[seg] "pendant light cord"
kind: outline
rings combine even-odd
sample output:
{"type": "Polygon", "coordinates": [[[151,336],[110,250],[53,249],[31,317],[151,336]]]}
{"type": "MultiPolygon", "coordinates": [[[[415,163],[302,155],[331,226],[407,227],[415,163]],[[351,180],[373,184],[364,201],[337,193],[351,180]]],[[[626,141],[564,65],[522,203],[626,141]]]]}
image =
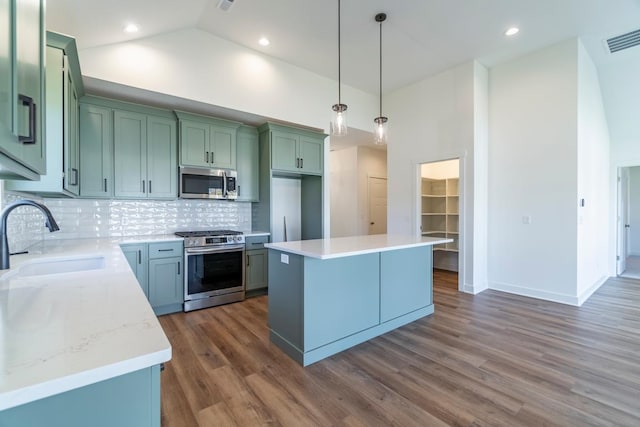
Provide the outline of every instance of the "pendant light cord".
{"type": "Polygon", "coordinates": [[[380,25],[380,80],[379,84],[380,104],[380,117],[382,117],[382,19],[379,23],[380,25]]]}
{"type": "Polygon", "coordinates": [[[341,104],[341,0],[338,0],[338,81],[339,99],[338,104],[341,104]]]}

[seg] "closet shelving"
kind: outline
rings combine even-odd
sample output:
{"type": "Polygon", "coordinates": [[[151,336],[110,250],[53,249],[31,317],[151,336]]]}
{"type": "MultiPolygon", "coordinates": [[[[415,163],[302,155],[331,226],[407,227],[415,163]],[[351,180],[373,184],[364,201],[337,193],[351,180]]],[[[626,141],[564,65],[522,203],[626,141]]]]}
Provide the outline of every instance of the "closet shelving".
{"type": "Polygon", "coordinates": [[[453,242],[433,246],[435,251],[458,252],[459,230],[459,178],[440,179],[422,178],[422,205],[421,209],[422,217],[422,235],[426,236],[448,238],[453,239],[453,242]]]}

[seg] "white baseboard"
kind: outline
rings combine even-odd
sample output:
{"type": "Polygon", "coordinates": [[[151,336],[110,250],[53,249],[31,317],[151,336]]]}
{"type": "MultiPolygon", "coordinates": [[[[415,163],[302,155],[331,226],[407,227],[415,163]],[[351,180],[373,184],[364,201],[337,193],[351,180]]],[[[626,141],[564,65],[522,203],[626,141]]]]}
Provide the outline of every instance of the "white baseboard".
{"type": "Polygon", "coordinates": [[[580,295],[578,297],[578,305],[580,306],[595,292],[610,278],[607,276],[603,276],[587,289],[580,295]]]}
{"type": "Polygon", "coordinates": [[[475,295],[480,293],[488,289],[489,289],[488,283],[486,282],[485,282],[481,284],[475,284],[465,283],[463,286],[463,292],[475,295]]]}
{"type": "Polygon", "coordinates": [[[571,295],[561,294],[518,286],[510,284],[497,282],[489,282],[489,289],[501,291],[518,295],[540,299],[575,306],[580,306],[579,298],[571,295]]]}

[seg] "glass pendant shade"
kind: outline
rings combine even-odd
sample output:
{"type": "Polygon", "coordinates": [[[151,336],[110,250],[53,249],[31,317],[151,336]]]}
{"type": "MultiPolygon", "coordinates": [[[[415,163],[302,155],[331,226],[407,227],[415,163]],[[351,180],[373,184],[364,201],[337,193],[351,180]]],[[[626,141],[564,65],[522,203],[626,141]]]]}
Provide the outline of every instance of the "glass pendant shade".
{"type": "Polygon", "coordinates": [[[330,132],[332,136],[347,136],[347,105],[341,102],[341,2],[338,0],[338,103],[332,106],[333,116],[330,125],[330,132]]]}
{"type": "Polygon", "coordinates": [[[343,104],[335,104],[332,106],[333,114],[332,120],[330,125],[331,127],[330,131],[333,136],[347,136],[347,105],[343,104]]]}
{"type": "Polygon", "coordinates": [[[374,143],[377,145],[385,145],[387,142],[387,126],[388,118],[380,116],[374,119],[375,124],[374,133],[374,143]]]}
{"type": "Polygon", "coordinates": [[[387,144],[387,130],[388,118],[383,116],[382,111],[382,70],[383,72],[382,63],[382,22],[386,21],[387,15],[384,13],[379,13],[375,15],[375,21],[380,24],[380,45],[379,70],[380,74],[379,87],[379,116],[374,119],[375,126],[374,131],[374,144],[379,145],[383,145],[387,144]]]}

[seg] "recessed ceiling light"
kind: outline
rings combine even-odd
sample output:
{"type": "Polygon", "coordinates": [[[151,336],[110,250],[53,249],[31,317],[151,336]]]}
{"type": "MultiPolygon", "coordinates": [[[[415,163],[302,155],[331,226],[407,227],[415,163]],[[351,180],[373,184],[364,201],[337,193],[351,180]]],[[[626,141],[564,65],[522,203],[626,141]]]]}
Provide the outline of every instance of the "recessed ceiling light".
{"type": "Polygon", "coordinates": [[[130,23],[125,26],[124,31],[128,33],[134,33],[139,31],[139,27],[135,24],[134,23],[130,23]]]}
{"type": "Polygon", "coordinates": [[[258,42],[262,46],[268,46],[270,43],[270,41],[265,37],[261,37],[258,42]]]}
{"type": "Polygon", "coordinates": [[[505,35],[508,36],[512,36],[518,33],[519,32],[519,28],[517,27],[511,27],[505,31],[505,35]]]}

